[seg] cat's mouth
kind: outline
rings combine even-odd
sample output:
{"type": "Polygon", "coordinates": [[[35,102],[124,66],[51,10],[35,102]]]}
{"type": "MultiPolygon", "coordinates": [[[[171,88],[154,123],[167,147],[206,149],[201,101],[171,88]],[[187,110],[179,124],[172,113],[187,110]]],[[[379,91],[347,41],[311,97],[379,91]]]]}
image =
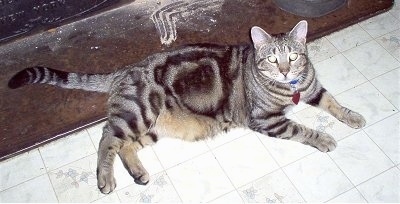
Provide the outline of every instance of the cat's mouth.
{"type": "Polygon", "coordinates": [[[289,75],[285,76],[282,74],[281,75],[275,78],[275,80],[281,83],[288,83],[296,79],[297,77],[298,79],[298,76],[287,74],[289,75]]]}

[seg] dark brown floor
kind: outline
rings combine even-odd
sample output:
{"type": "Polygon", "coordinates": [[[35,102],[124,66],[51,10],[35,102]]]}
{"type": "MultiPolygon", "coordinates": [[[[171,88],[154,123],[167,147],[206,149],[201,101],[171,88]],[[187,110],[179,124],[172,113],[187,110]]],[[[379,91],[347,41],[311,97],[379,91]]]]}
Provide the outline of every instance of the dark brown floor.
{"type": "Polygon", "coordinates": [[[171,15],[173,21],[164,25],[166,33],[161,29],[157,30],[154,22],[150,18],[151,14],[165,5],[165,1],[150,3],[143,1],[137,1],[133,3],[88,19],[77,22],[8,44],[0,46],[0,161],[37,146],[61,137],[66,133],[83,127],[90,123],[104,119],[107,94],[92,93],[75,90],[64,90],[53,87],[37,85],[24,87],[13,91],[7,87],[7,82],[12,75],[26,67],[40,65],[68,71],[73,71],[99,73],[111,72],[125,65],[137,62],[149,54],[162,50],[171,49],[182,44],[203,42],[223,44],[231,44],[249,42],[249,30],[251,26],[257,25],[272,33],[286,32],[294,26],[299,20],[306,19],[309,23],[309,40],[315,39],[390,9],[393,4],[393,0],[367,1],[349,0],[346,6],[328,15],[318,18],[303,18],[283,11],[276,7],[271,0],[226,0],[225,2],[216,0],[212,1],[203,1],[199,4],[188,3],[183,5],[177,5],[173,8],[166,8],[159,14],[164,23],[169,15],[162,15],[175,10],[180,12],[171,15]],[[171,42],[170,46],[160,42],[171,42]],[[176,27],[176,41],[173,31],[176,27]],[[160,40],[160,35],[165,37],[160,40]]]}

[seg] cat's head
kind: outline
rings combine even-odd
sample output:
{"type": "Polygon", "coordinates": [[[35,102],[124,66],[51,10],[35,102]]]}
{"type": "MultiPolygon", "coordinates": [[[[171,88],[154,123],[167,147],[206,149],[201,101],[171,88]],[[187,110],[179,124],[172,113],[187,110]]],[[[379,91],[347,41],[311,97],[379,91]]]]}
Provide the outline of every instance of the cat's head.
{"type": "Polygon", "coordinates": [[[256,52],[256,62],[259,72],[264,76],[279,82],[286,83],[298,78],[304,70],[307,63],[306,55],[307,53],[306,45],[307,25],[307,21],[303,20],[298,23],[289,33],[272,36],[259,27],[253,27],[251,30],[251,36],[256,52]]]}

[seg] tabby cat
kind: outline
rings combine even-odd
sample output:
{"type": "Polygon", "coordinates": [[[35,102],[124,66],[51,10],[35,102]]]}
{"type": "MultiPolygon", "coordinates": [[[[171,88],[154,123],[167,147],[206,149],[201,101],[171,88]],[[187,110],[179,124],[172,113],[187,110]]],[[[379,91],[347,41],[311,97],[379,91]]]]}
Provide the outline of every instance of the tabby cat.
{"type": "Polygon", "coordinates": [[[307,21],[300,21],[289,33],[272,36],[257,26],[251,29],[252,44],[227,46],[204,44],[186,46],[177,50],[151,55],[139,63],[130,65],[111,74],[93,74],[71,73],[43,67],[30,67],[16,74],[9,82],[9,88],[17,88],[24,85],[38,83],[49,84],[65,88],[109,93],[108,103],[108,119],[103,129],[103,134],[99,145],[97,171],[98,187],[102,193],[108,194],[115,189],[116,183],[113,173],[113,165],[116,154],[118,154],[127,170],[138,184],[148,184],[149,176],[138,157],[137,152],[147,145],[153,144],[165,136],[179,138],[189,141],[199,141],[235,127],[246,127],[269,136],[297,141],[314,147],[323,152],[333,151],[337,144],[330,135],[310,129],[285,117],[285,108],[297,104],[300,99],[308,104],[322,108],[352,128],[362,128],[366,123],[361,115],[342,106],[324,89],[315,77],[315,71],[307,55],[306,43],[307,21]]]}

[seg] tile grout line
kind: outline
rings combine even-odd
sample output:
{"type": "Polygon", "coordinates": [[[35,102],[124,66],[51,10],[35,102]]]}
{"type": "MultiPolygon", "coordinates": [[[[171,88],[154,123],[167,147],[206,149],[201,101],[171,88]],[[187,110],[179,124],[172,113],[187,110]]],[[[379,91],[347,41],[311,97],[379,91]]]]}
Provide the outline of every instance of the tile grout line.
{"type": "MultiPolygon", "coordinates": [[[[310,58],[309,53],[310,55],[310,50],[308,46],[309,45],[306,45],[307,51],[307,57],[311,62],[313,65],[329,59],[333,57],[331,56],[329,56],[325,58],[316,60],[315,58],[313,59],[310,58]]],[[[319,41],[323,42],[321,41],[326,40],[326,42],[333,46],[333,47],[337,53],[337,54],[341,53],[326,37],[327,36],[325,36],[318,38],[318,39],[311,42],[308,44],[316,42],[317,40],[321,40],[319,41]]],[[[317,51],[315,52],[319,52],[321,51],[317,51]]],[[[326,52],[329,53],[331,52],[326,52]]],[[[334,56],[336,55],[335,53],[334,56]]],[[[317,43],[316,45],[318,45],[317,43]]]]}
{"type": "MultiPolygon", "coordinates": [[[[330,38],[326,38],[339,52],[338,54],[343,54],[343,53],[355,48],[365,44],[375,39],[369,34],[369,33],[364,30],[362,31],[365,31],[368,35],[368,36],[372,38],[364,42],[358,43],[356,43],[356,45],[349,48],[343,50],[339,50],[339,48],[335,46],[333,42],[328,39],[330,38]]],[[[349,27],[345,27],[347,28],[351,27],[350,25],[349,27]]],[[[360,25],[361,29],[363,28],[360,25]]],[[[355,24],[351,26],[357,25],[355,24]]],[[[340,32],[339,30],[338,32],[340,32]]]]}
{"type": "Polygon", "coordinates": [[[96,125],[89,127],[84,129],[84,130],[87,134],[88,135],[91,142],[93,146],[96,151],[96,154],[98,152],[98,148],[96,148],[96,145],[95,145],[91,135],[88,130],[88,129],[93,127],[96,125]]]}
{"type": "MultiPolygon", "coordinates": [[[[340,167],[337,163],[331,156],[330,154],[327,154],[330,159],[340,171],[347,179],[351,184],[352,186],[352,188],[335,196],[331,198],[326,201],[327,202],[336,198],[355,188],[356,188],[356,186],[353,182],[348,176],[340,167]]],[[[363,198],[366,202],[367,201],[365,197],[361,193],[358,189],[357,190],[363,198]]],[[[352,134],[353,135],[356,133],[352,134]]]]}
{"type": "MultiPolygon", "coordinates": [[[[284,174],[291,184],[292,185],[303,200],[303,201],[307,202],[305,198],[300,192],[288,175],[286,173],[284,170],[284,167],[288,166],[289,164],[282,166],[278,163],[277,159],[273,156],[263,142],[262,142],[259,137],[258,139],[267,151],[269,154],[273,159],[278,166],[279,168],[270,173],[263,176],[263,177],[273,173],[279,170],[281,170],[284,174]]],[[[301,159],[307,157],[307,156],[312,154],[315,152],[311,152],[313,153],[308,154],[305,156],[295,161],[295,162],[301,159]]],[[[261,177],[256,180],[263,178],[261,177]]],[[[291,164],[294,163],[294,162],[289,163],[291,164]]],[[[252,181],[253,182],[257,180],[252,181]]]]}
{"type": "Polygon", "coordinates": [[[212,150],[210,150],[211,153],[217,162],[219,166],[220,167],[224,174],[228,179],[234,189],[234,190],[231,191],[225,194],[221,195],[220,196],[210,200],[211,201],[206,201],[209,202],[214,201],[221,197],[230,193],[234,191],[238,194],[242,201],[242,203],[245,203],[245,201],[234,184],[233,183],[231,179],[228,175],[225,170],[220,163],[220,162],[217,158],[212,150]]]}
{"type": "Polygon", "coordinates": [[[118,191],[116,191],[115,194],[116,195],[119,202],[122,203],[122,201],[118,193],[118,191]]]}
{"type": "Polygon", "coordinates": [[[399,67],[397,67],[393,69],[378,75],[377,76],[372,78],[367,81],[370,81],[372,83],[371,81],[376,79],[384,75],[389,73],[390,72],[394,71],[398,69],[400,69],[400,65],[399,67]]]}
{"type": "MultiPolygon", "coordinates": [[[[396,106],[396,104],[393,104],[392,101],[387,98],[387,96],[384,96],[386,95],[382,93],[381,90],[377,89],[379,88],[375,86],[374,83],[372,83],[373,78],[370,82],[373,87],[378,90],[378,91],[392,106],[398,111],[400,111],[396,106]]],[[[400,67],[398,67],[385,73],[374,78],[375,79],[389,73],[389,72],[393,72],[397,70],[398,68],[400,71],[400,67]]]]}
{"type": "MultiPolygon", "coordinates": [[[[354,188],[356,188],[357,190],[363,198],[367,201],[367,200],[361,192],[357,189],[357,186],[359,186],[364,183],[365,183],[370,180],[376,177],[393,168],[396,168],[396,165],[386,154],[369,136],[364,130],[363,128],[362,130],[367,136],[379,149],[388,159],[392,162],[393,166],[365,180],[358,184],[357,185],[353,183],[350,179],[331,156],[332,155],[328,154],[329,157],[346,177],[350,182],[353,186],[353,188],[346,191],[328,200],[328,201],[332,200],[337,197],[353,189],[354,188]]],[[[346,138],[348,138],[347,136],[346,138]]]]}
{"type": "MultiPolygon", "coordinates": [[[[338,53],[338,54],[331,57],[334,57],[339,56],[339,55],[344,57],[361,75],[367,80],[356,85],[351,87],[351,88],[346,89],[333,95],[334,94],[331,94],[335,97],[343,93],[351,90],[363,84],[364,84],[369,81],[369,79],[363,75],[361,71],[349,60],[348,59],[343,53],[338,53]]],[[[323,87],[325,85],[321,83],[323,87]]],[[[324,60],[320,62],[326,61],[324,60]]],[[[317,68],[316,71],[318,72],[317,68]]],[[[328,60],[327,58],[326,60],[328,60]]],[[[329,91],[328,89],[327,91],[329,91]]]]}
{"type": "Polygon", "coordinates": [[[396,56],[393,55],[391,51],[390,51],[382,44],[380,42],[379,38],[385,37],[384,36],[389,34],[392,33],[396,32],[396,31],[400,32],[400,27],[399,29],[389,32],[377,38],[376,39],[379,45],[381,45],[393,58],[400,62],[400,58],[399,60],[396,56]]]}
{"type": "Polygon", "coordinates": [[[47,176],[49,180],[54,194],[56,198],[58,203],[60,202],[59,199],[59,198],[55,190],[54,184],[53,183],[51,179],[49,174],[50,172],[48,171],[48,167],[47,167],[42,155],[42,153],[39,148],[39,146],[37,149],[41,158],[42,161],[45,169],[46,175],[47,176]]]}
{"type": "MultiPolygon", "coordinates": [[[[218,148],[219,148],[224,145],[232,142],[246,135],[252,134],[250,133],[246,133],[246,134],[232,140],[220,145],[216,147],[212,148],[208,146],[207,142],[204,141],[206,140],[197,141],[197,142],[201,142],[205,143],[205,144],[208,149],[208,150],[195,155],[190,158],[183,160],[178,163],[171,166],[167,168],[163,165],[157,154],[153,148],[153,152],[154,152],[162,167],[165,171],[169,170],[177,166],[182,164],[199,157],[213,151],[214,150],[218,148]]],[[[194,144],[196,142],[193,142],[182,140],[183,141],[194,144]]],[[[153,146],[154,145],[150,146],[153,147],[153,146]]]]}
{"type": "MultiPolygon", "coordinates": [[[[228,179],[234,189],[234,190],[231,191],[213,199],[209,201],[206,202],[209,202],[214,201],[221,197],[230,193],[234,191],[238,194],[242,201],[242,203],[246,203],[245,201],[239,192],[238,188],[236,187],[229,176],[226,172],[224,168],[222,166],[220,162],[215,155],[213,150],[215,150],[223,146],[224,145],[228,144],[245,136],[247,136],[253,133],[252,131],[251,133],[247,133],[239,137],[225,143],[217,146],[213,148],[209,147],[211,153],[217,162],[219,166],[220,167],[224,174],[228,179]]],[[[257,135],[256,137],[258,138],[257,135]]]]}
{"type": "MultiPolygon", "coordinates": [[[[395,161],[392,160],[380,146],[375,142],[367,132],[363,129],[363,131],[368,138],[373,142],[386,157],[392,162],[395,167],[396,165],[395,161]]],[[[392,115],[386,118],[386,119],[393,116],[395,115],[392,115]]]]}
{"type": "Polygon", "coordinates": [[[340,196],[341,196],[349,192],[354,189],[359,193],[366,203],[367,202],[368,202],[363,195],[356,187],[357,186],[352,185],[354,186],[350,189],[345,191],[346,192],[341,193],[336,196],[335,196],[332,198],[324,202],[325,203],[329,202],[339,197],[340,196]]]}
{"type": "MultiPolygon", "coordinates": [[[[351,63],[364,78],[368,80],[366,81],[369,82],[370,80],[366,75],[365,77],[365,73],[364,75],[361,70],[343,53],[345,52],[341,52],[341,54],[345,57],[347,61],[351,63]]],[[[364,43],[365,44],[373,41],[377,43],[375,40],[376,39],[371,39],[371,40],[364,43]]],[[[354,48],[348,49],[350,50],[355,48],[357,47],[352,47],[354,48]]],[[[363,82],[362,84],[364,84],[363,82]]]]}
{"type": "Polygon", "coordinates": [[[46,174],[52,187],[53,192],[56,198],[58,203],[60,203],[59,197],[55,190],[55,188],[53,183],[51,179],[49,174],[47,172],[46,174]]]}
{"type": "MultiPolygon", "coordinates": [[[[153,176],[157,175],[157,179],[154,180],[156,180],[165,174],[168,178],[168,179],[173,187],[181,202],[182,203],[183,203],[182,199],[181,199],[179,194],[176,190],[174,184],[173,186],[171,178],[168,175],[166,171],[162,171],[153,175],[153,176]]],[[[121,197],[120,199],[119,193],[122,193],[123,189],[125,189],[131,186],[135,186],[140,184],[133,183],[118,190],[115,190],[115,192],[112,192],[116,194],[120,202],[121,202],[121,197]]],[[[140,194],[149,190],[152,187],[149,182],[148,184],[144,185],[146,186],[146,188],[138,193],[133,195],[134,196],[140,195],[140,194]]],[[[135,202],[137,202],[136,200],[135,202]]]]}
{"type": "Polygon", "coordinates": [[[375,37],[373,37],[367,30],[366,31],[362,25],[360,25],[360,23],[365,22],[372,19],[373,18],[377,18],[375,17],[381,16],[385,14],[389,14],[388,15],[393,17],[395,20],[396,21],[400,21],[397,18],[392,15],[390,11],[393,9],[391,9],[383,13],[377,15],[370,18],[366,19],[365,20],[358,23],[356,24],[359,24],[360,27],[366,32],[374,39],[379,38],[391,32],[392,32],[394,31],[390,31],[383,34],[378,35],[375,37]]]}
{"type": "MultiPolygon", "coordinates": [[[[183,202],[183,201],[180,194],[179,193],[176,188],[172,180],[168,174],[167,170],[175,166],[177,165],[175,165],[167,169],[165,167],[161,161],[160,160],[158,155],[154,150],[153,145],[150,146],[152,150],[158,161],[163,169],[161,172],[165,172],[165,173],[167,176],[174,190],[178,196],[182,204],[183,202]]],[[[120,190],[122,190],[121,188],[120,190]]]]}
{"type": "Polygon", "coordinates": [[[235,189],[227,193],[221,195],[217,197],[216,198],[206,202],[206,203],[210,203],[215,201],[218,200],[218,199],[223,197],[231,193],[236,192],[239,196],[240,197],[243,204],[246,203],[243,199],[242,197],[236,188],[235,189]]]}
{"type": "MultiPolygon", "coordinates": [[[[240,138],[241,138],[248,135],[252,134],[254,131],[247,133],[244,134],[238,137],[228,141],[222,144],[220,144],[214,147],[211,147],[206,140],[204,140],[206,144],[210,150],[211,151],[219,148],[224,145],[232,142],[239,139],[240,138]]],[[[230,131],[226,132],[222,133],[228,135],[230,131]]],[[[215,136],[208,139],[214,140],[215,136]]],[[[244,128],[246,129],[250,129],[248,128],[244,128]]]]}
{"type": "MultiPolygon", "coordinates": [[[[358,190],[357,186],[358,188],[359,186],[364,184],[379,176],[380,176],[389,171],[392,169],[395,169],[396,167],[397,166],[393,166],[385,170],[370,178],[369,178],[366,180],[355,186],[356,189],[357,187],[357,191],[358,190]]],[[[360,193],[362,196],[361,192],[360,193]]]]}
{"type": "MultiPolygon", "coordinates": [[[[44,167],[44,173],[39,174],[21,182],[14,184],[5,188],[1,190],[0,189],[0,193],[8,190],[32,180],[44,175],[47,174],[46,166],[45,165],[39,150],[37,149],[39,148],[34,148],[36,149],[32,149],[29,151],[24,153],[11,158],[9,158],[5,160],[0,162],[0,164],[2,164],[15,159],[18,157],[20,157],[26,154],[29,154],[34,151],[37,150],[41,159],[42,163],[44,167]]],[[[1,204],[1,200],[0,202],[1,204]]]]}

